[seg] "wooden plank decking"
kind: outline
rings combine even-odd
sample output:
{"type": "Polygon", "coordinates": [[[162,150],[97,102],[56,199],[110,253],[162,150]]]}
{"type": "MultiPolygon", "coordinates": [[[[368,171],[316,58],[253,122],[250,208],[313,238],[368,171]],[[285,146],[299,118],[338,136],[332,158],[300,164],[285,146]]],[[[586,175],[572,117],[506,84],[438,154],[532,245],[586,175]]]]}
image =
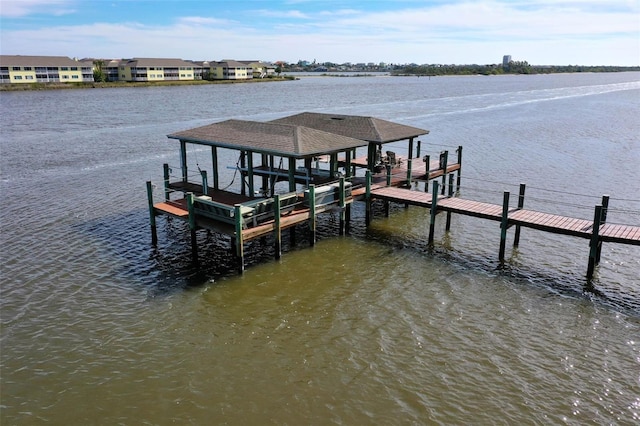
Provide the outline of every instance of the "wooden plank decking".
{"type": "MultiPolygon", "coordinates": [[[[530,210],[514,208],[510,210],[508,216],[508,225],[516,225],[552,233],[568,235],[589,239],[593,234],[593,221],[589,220],[569,217],[530,210]]],[[[497,221],[502,221],[502,205],[486,203],[458,198],[447,198],[439,195],[436,207],[437,211],[442,211],[455,213],[497,221]]],[[[431,208],[432,204],[432,194],[428,193],[389,186],[372,188],[371,194],[372,198],[388,201],[431,208]]],[[[640,226],[612,224],[605,224],[600,225],[599,237],[601,241],[635,245],[640,245],[640,226]]]]}

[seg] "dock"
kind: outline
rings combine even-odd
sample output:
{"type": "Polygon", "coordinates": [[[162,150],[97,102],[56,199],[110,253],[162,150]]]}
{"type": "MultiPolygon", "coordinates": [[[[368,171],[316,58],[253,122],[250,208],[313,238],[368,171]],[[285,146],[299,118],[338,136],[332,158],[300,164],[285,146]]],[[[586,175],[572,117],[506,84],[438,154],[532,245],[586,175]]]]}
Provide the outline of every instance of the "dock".
{"type": "Polygon", "coordinates": [[[311,246],[315,244],[318,216],[326,213],[339,214],[339,234],[348,234],[351,218],[351,207],[354,202],[365,202],[365,222],[368,226],[373,218],[372,202],[383,201],[388,216],[390,202],[430,209],[429,244],[434,245],[436,216],[446,214],[446,231],[451,230],[453,213],[500,223],[498,259],[504,263],[507,231],[515,227],[513,246],[518,246],[522,227],[590,240],[586,278],[591,280],[601,257],[602,243],[640,245],[640,226],[607,223],[609,196],[603,195],[600,203],[594,206],[593,219],[575,218],[524,208],[526,185],[520,184],[516,207],[510,205],[510,192],[504,191],[502,205],[460,198],[462,162],[462,147],[426,155],[419,137],[429,134],[426,130],[369,117],[313,113],[303,113],[267,122],[229,120],[168,135],[180,142],[180,167],[164,165],[163,200],[154,201],[154,184],[147,180],[147,191],[153,244],[157,243],[156,216],[167,216],[187,223],[190,234],[193,260],[198,263],[197,230],[210,230],[230,237],[231,248],[238,260],[238,271],[245,270],[245,242],[273,235],[276,259],[281,256],[283,230],[289,230],[291,243],[295,241],[296,225],[307,224],[311,246]],[[221,183],[219,158],[223,149],[238,155],[231,184],[221,183]],[[196,173],[187,158],[187,145],[210,146],[211,152],[209,166],[201,166],[196,159],[196,173]],[[396,152],[398,141],[406,141],[406,151],[396,152]],[[237,191],[228,190],[238,176],[237,191]],[[357,154],[366,149],[366,156],[357,154]]]}

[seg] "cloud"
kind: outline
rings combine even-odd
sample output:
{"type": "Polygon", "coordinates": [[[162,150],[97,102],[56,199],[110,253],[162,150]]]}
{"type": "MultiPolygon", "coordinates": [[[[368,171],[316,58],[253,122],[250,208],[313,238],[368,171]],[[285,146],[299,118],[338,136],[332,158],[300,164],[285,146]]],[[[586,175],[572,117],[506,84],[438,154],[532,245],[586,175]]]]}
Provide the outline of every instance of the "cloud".
{"type": "Polygon", "coordinates": [[[26,16],[36,14],[47,14],[57,16],[74,13],[75,11],[72,7],[74,2],[71,0],[1,0],[0,11],[0,16],[13,18],[26,16]]]}
{"type": "Polygon", "coordinates": [[[43,27],[30,29],[2,29],[0,44],[3,54],[59,55],[85,57],[177,57],[189,59],[254,58],[295,62],[301,59],[338,62],[439,63],[499,63],[503,54],[511,54],[515,60],[525,60],[532,64],[625,65],[640,65],[640,43],[637,12],[638,1],[618,1],[608,2],[589,0],[538,0],[509,2],[491,0],[476,2],[448,2],[426,7],[424,2],[414,2],[412,8],[382,11],[347,9],[305,11],[302,17],[294,13],[257,13],[252,9],[232,14],[233,20],[199,16],[177,17],[168,25],[137,22],[103,23],[43,27]],[[613,5],[603,12],[603,5],[613,5]]]}

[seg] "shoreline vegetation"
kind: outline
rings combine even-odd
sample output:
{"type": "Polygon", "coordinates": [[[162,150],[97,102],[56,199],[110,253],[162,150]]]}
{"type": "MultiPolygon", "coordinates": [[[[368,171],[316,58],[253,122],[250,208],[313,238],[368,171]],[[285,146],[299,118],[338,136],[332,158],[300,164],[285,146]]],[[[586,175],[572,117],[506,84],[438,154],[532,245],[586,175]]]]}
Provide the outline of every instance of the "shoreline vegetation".
{"type": "MultiPolygon", "coordinates": [[[[640,71],[640,66],[635,67],[609,66],[532,66],[525,62],[511,62],[507,68],[502,65],[431,65],[407,66],[384,72],[384,76],[409,77],[461,76],[480,75],[530,75],[541,74],[574,73],[627,72],[640,71]]],[[[267,82],[277,82],[299,80],[300,76],[289,74],[299,72],[284,69],[285,74],[259,79],[235,80],[186,80],[164,81],[128,82],[118,81],[112,82],[22,83],[0,84],[0,91],[25,91],[111,88],[207,85],[214,84],[245,84],[267,82]]],[[[304,77],[381,77],[380,72],[331,71],[302,72],[304,77]]]]}
{"type": "Polygon", "coordinates": [[[86,89],[97,88],[120,88],[143,87],[174,86],[208,85],[215,84],[244,84],[268,82],[276,82],[296,80],[295,76],[286,76],[270,77],[262,79],[232,80],[187,80],[165,81],[129,82],[118,81],[116,82],[85,82],[53,83],[22,83],[0,84],[0,91],[29,91],[52,90],[86,89]]]}

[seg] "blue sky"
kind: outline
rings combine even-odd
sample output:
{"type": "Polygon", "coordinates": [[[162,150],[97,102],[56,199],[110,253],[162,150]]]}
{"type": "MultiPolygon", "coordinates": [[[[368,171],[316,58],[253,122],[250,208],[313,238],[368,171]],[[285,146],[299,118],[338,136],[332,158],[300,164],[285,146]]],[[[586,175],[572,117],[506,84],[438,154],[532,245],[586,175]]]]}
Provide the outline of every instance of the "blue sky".
{"type": "Polygon", "coordinates": [[[245,59],[294,62],[300,60],[342,62],[472,64],[500,63],[503,55],[508,54],[515,60],[525,60],[532,64],[577,65],[640,65],[640,0],[349,0],[281,0],[199,0],[0,0],[0,53],[7,54],[116,58],[143,57],[167,57],[198,60],[245,59]]]}

